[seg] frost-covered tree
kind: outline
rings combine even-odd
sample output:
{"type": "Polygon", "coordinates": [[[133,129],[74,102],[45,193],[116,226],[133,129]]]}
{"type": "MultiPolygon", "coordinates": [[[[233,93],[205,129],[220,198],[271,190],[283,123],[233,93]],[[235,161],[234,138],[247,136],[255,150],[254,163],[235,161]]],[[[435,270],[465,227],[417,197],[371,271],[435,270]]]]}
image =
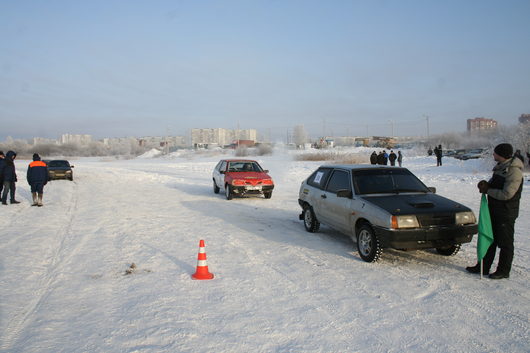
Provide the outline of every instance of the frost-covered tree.
{"type": "Polygon", "coordinates": [[[307,134],[303,125],[298,125],[294,127],[293,134],[293,139],[296,146],[300,146],[303,147],[305,143],[306,143],[308,139],[307,134]]]}

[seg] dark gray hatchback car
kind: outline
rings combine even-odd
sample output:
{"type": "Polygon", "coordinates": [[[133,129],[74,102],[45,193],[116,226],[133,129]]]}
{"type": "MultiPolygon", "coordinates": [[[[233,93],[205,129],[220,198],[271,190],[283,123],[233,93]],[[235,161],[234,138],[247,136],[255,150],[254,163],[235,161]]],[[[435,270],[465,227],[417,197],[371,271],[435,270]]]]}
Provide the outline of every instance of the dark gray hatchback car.
{"type": "Polygon", "coordinates": [[[52,160],[47,162],[48,172],[48,180],[61,179],[67,179],[73,182],[73,174],[72,169],[74,166],[69,164],[68,160],[52,160]]]}
{"type": "Polygon", "coordinates": [[[349,236],[356,242],[359,255],[364,261],[373,262],[378,260],[384,248],[409,249],[435,248],[439,254],[448,256],[456,254],[459,250],[462,243],[470,242],[477,231],[476,219],[471,209],[461,204],[436,194],[434,188],[428,188],[415,175],[405,168],[367,165],[322,165],[301,184],[298,201],[302,209],[301,218],[307,231],[316,232],[319,228],[321,222],[349,236]]]}

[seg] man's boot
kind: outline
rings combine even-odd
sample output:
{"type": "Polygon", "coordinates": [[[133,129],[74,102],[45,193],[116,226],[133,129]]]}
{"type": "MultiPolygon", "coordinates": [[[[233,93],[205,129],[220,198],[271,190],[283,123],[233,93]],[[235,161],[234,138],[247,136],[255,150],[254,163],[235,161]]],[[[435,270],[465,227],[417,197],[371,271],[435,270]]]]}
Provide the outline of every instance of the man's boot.
{"type": "MultiPolygon", "coordinates": [[[[480,262],[473,266],[467,267],[466,266],[466,270],[471,273],[474,273],[479,274],[480,272],[480,266],[481,268],[480,262]]],[[[483,275],[488,275],[489,273],[489,268],[483,268],[483,275]]]]}
{"type": "Polygon", "coordinates": [[[44,194],[40,193],[38,195],[38,204],[37,202],[38,207],[42,207],[43,206],[42,197],[43,199],[43,195],[44,194]]]}
{"type": "Polygon", "coordinates": [[[33,194],[32,192],[33,204],[30,206],[37,206],[38,203],[37,198],[37,194],[35,191],[33,194]]]}

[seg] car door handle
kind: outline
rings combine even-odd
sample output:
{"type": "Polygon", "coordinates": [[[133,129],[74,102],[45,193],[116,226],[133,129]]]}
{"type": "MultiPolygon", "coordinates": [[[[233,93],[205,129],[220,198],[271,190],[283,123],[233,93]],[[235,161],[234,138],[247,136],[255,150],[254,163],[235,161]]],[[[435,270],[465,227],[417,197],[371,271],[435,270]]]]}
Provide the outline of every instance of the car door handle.
{"type": "Polygon", "coordinates": [[[328,197],[324,194],[323,195],[322,193],[321,198],[325,198],[324,199],[328,197]]]}

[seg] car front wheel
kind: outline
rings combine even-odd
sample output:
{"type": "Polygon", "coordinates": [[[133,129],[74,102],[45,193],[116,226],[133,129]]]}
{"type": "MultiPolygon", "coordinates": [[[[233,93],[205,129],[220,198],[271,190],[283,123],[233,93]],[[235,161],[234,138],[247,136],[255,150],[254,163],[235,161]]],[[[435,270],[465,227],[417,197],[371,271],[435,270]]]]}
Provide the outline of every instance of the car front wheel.
{"type": "Polygon", "coordinates": [[[376,262],[380,257],[382,253],[382,249],[378,238],[370,225],[364,223],[359,229],[357,233],[357,246],[358,252],[360,256],[364,261],[369,262],[376,262]]]}
{"type": "Polygon", "coordinates": [[[265,192],[264,194],[264,198],[266,199],[270,199],[272,196],[272,191],[268,192],[265,192]]]}
{"type": "Polygon", "coordinates": [[[219,193],[220,189],[216,184],[215,180],[213,180],[213,190],[215,194],[218,194],[219,193]]]}
{"type": "Polygon", "coordinates": [[[225,187],[225,195],[227,200],[232,200],[233,196],[232,189],[231,185],[227,184],[225,187]]]}
{"type": "Polygon", "coordinates": [[[437,253],[444,256],[452,256],[456,255],[459,251],[461,246],[461,244],[456,244],[446,247],[436,248],[437,253]]]}
{"type": "Polygon", "coordinates": [[[307,231],[312,233],[317,232],[320,226],[320,224],[316,217],[312,208],[312,207],[306,204],[303,209],[303,216],[304,226],[306,230],[307,231]]]}

